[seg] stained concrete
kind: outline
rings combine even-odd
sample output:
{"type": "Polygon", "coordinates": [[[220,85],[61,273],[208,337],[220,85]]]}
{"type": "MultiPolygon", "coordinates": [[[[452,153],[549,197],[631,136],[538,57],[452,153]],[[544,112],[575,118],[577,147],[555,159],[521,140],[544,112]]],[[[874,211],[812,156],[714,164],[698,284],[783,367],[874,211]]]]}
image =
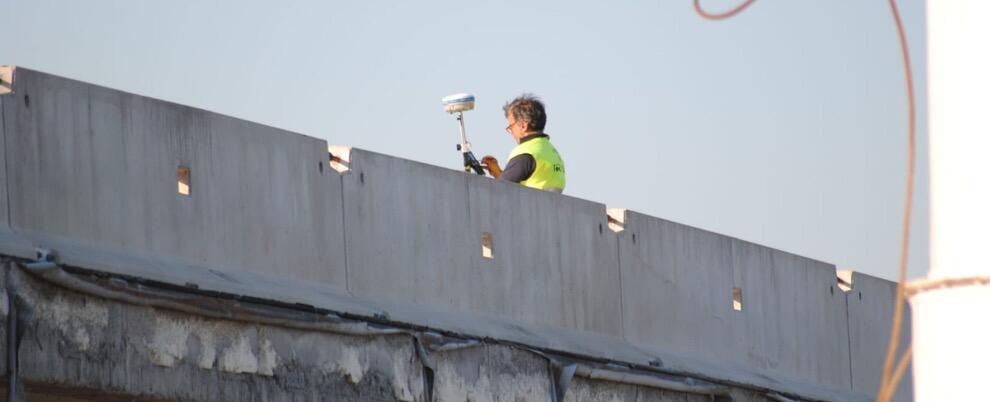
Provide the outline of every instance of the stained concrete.
{"type": "Polygon", "coordinates": [[[546,192],[522,189],[515,185],[353,148],[350,155],[350,171],[343,176],[349,288],[354,293],[516,318],[524,322],[545,324],[618,336],[621,332],[618,273],[613,233],[607,229],[604,205],[546,192]],[[482,234],[491,234],[493,258],[482,256],[482,234]]]}
{"type": "Polygon", "coordinates": [[[551,378],[549,374],[547,360],[532,353],[499,345],[484,345],[477,347],[434,354],[437,363],[435,377],[435,395],[438,400],[455,401],[493,402],[498,401],[540,402],[549,400],[552,390],[551,378]]]}
{"type": "Polygon", "coordinates": [[[765,367],[783,375],[794,375],[807,382],[832,385],[843,388],[849,387],[849,382],[844,374],[848,365],[848,342],[841,337],[847,330],[844,294],[838,289],[834,265],[739,240],[733,239],[732,246],[735,286],[743,289],[744,309],[733,315],[736,319],[733,323],[735,337],[749,348],[745,355],[747,366],[765,367]]]}
{"type": "MultiPolygon", "coordinates": [[[[692,394],[633,385],[597,380],[589,380],[581,378],[575,378],[571,384],[564,400],[566,402],[576,402],[593,400],[600,401],[618,401],[641,402],[653,401],[666,402],[708,402],[713,399],[708,395],[692,394]]],[[[762,399],[746,399],[749,400],[762,402],[762,399]]]]}
{"type": "Polygon", "coordinates": [[[835,270],[831,265],[684,225],[627,211],[624,230],[619,241],[622,281],[623,309],[626,338],[632,342],[695,354],[773,372],[777,377],[848,388],[849,381],[844,294],[836,286],[835,270]],[[734,310],[733,288],[742,289],[742,310],[734,310]]]}
{"type": "Polygon", "coordinates": [[[11,224],[16,230],[56,234],[108,247],[185,259],[190,262],[226,268],[278,274],[344,287],[342,208],[338,176],[331,171],[324,141],[204,111],[18,68],[15,89],[19,99],[30,98],[13,109],[5,101],[5,116],[13,116],[5,131],[8,187],[18,189],[10,193],[11,224]],[[177,170],[181,166],[191,169],[191,195],[180,195],[177,190],[177,170]]]}
{"type": "MultiPolygon", "coordinates": [[[[851,377],[853,388],[862,392],[873,393],[879,388],[889,339],[894,307],[894,298],[896,294],[896,284],[885,280],[856,272],[849,272],[849,279],[852,286],[846,295],[848,302],[849,339],[851,362],[851,377]]],[[[899,385],[894,401],[912,401],[913,384],[911,376],[912,369],[910,365],[899,385]]],[[[899,354],[911,343],[911,306],[905,302],[899,354]]]]}
{"type": "Polygon", "coordinates": [[[468,176],[463,173],[353,148],[350,155],[350,172],[342,176],[345,213],[349,289],[356,294],[370,294],[417,303],[429,303],[447,306],[468,300],[474,288],[460,278],[471,265],[471,258],[480,255],[480,235],[469,236],[466,223],[468,219],[466,184],[468,176]]]}
{"type": "Polygon", "coordinates": [[[468,236],[474,240],[472,265],[465,285],[476,289],[465,303],[478,311],[496,312],[528,322],[539,323],[618,337],[622,336],[622,323],[618,254],[616,250],[616,234],[607,228],[605,205],[564,195],[520,187],[514,184],[473,176],[468,182],[470,221],[468,236]],[[481,258],[479,246],[481,234],[492,233],[494,259],[481,258]]]}
{"type": "Polygon", "coordinates": [[[18,101],[15,93],[9,93],[5,95],[0,95],[0,227],[5,229],[9,227],[9,219],[8,190],[6,160],[6,132],[12,132],[16,124],[16,107],[12,104],[18,101]]]}
{"type": "Polygon", "coordinates": [[[27,384],[48,384],[71,388],[98,390],[107,395],[130,395],[139,399],[206,401],[307,401],[330,400],[379,401],[423,401],[422,367],[417,359],[411,338],[395,336],[357,337],[224,320],[208,319],[151,307],[135,306],[65,291],[25,275],[18,275],[17,295],[24,300],[25,310],[31,312],[27,333],[19,349],[21,377],[27,384]]]}
{"type": "Polygon", "coordinates": [[[571,354],[656,368],[671,373],[719,380],[822,400],[839,401],[868,401],[870,396],[832,387],[796,381],[720,359],[680,353],[670,348],[634,345],[619,338],[585,331],[575,331],[552,325],[527,324],[509,318],[477,313],[444,311],[433,306],[351,295],[312,283],[304,283],[281,277],[272,277],[246,272],[219,272],[209,268],[183,265],[163,260],[109,252],[100,248],[75,244],[48,236],[0,234],[0,244],[7,246],[13,244],[21,246],[7,248],[18,252],[21,258],[33,258],[33,250],[24,244],[46,244],[59,251],[60,260],[67,266],[86,267],[94,272],[158,283],[174,288],[244,299],[269,300],[284,304],[332,311],[341,314],[378,320],[384,319],[407,327],[426,328],[460,334],[478,339],[492,339],[542,350],[562,351],[571,354]]]}
{"type": "MultiPolygon", "coordinates": [[[[55,248],[64,264],[193,289],[328,309],[365,317],[660,368],[667,371],[830,400],[864,400],[872,391],[867,373],[883,352],[882,320],[890,309],[880,304],[855,305],[836,288],[834,266],[740,240],[628,211],[622,232],[612,232],[602,204],[527,188],[354,148],[346,173],[330,169],[326,142],[217,114],[20,68],[14,94],[0,97],[3,119],[2,203],[11,231],[0,226],[0,252],[31,259],[34,246],[55,248]],[[176,193],[178,166],[191,168],[191,195],[176,193]],[[481,256],[482,233],[492,236],[494,259],[481,256]],[[733,310],[733,288],[742,289],[742,310],[733,310]]],[[[197,384],[223,396],[268,392],[266,386],[210,386],[228,375],[278,379],[281,344],[250,330],[234,337],[219,326],[196,332],[199,324],[161,326],[149,321],[143,335],[152,345],[142,357],[155,363],[140,373],[163,378],[162,367],[211,361],[221,376],[197,384]],[[210,360],[205,343],[173,344],[169,340],[206,332],[226,341],[210,360]]],[[[66,358],[51,370],[58,379],[85,368],[77,363],[122,345],[101,340],[114,334],[116,312],[80,311],[78,317],[57,313],[75,302],[56,302],[46,314],[67,331],[46,333],[59,338],[66,355],[34,355],[37,359],[66,358]]],[[[340,363],[349,378],[380,378],[359,374],[363,355],[350,352],[340,363]]],[[[89,374],[78,386],[120,387],[108,370],[102,377],[89,374]]],[[[131,363],[109,359],[112,371],[131,363]]]]}
{"type": "MultiPolygon", "coordinates": [[[[554,376],[547,358],[533,351],[508,345],[483,343],[429,353],[434,375],[429,376],[412,336],[402,333],[357,336],[224,319],[212,319],[161,308],[129,304],[63,289],[28,273],[14,264],[5,264],[5,270],[10,270],[16,297],[22,300],[18,313],[27,313],[25,337],[19,348],[20,376],[33,400],[48,401],[118,400],[123,401],[315,401],[332,400],[365,401],[546,401],[552,398],[554,376]]],[[[564,396],[566,401],[613,401],[620,400],[697,401],[710,400],[708,396],[668,390],[574,377],[564,396]]],[[[732,401],[766,402],[765,392],[731,387],[732,401]]],[[[103,279],[88,278],[95,283],[114,284],[103,279]]]]}

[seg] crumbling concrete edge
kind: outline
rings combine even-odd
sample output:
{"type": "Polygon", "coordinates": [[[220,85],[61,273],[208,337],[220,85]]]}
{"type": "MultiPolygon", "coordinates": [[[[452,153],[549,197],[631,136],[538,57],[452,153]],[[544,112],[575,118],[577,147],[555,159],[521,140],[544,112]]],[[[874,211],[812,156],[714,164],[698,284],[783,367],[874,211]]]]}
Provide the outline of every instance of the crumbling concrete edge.
{"type": "MultiPolygon", "coordinates": [[[[426,373],[424,388],[427,394],[427,400],[432,400],[433,373],[436,369],[430,354],[490,344],[499,344],[499,340],[453,337],[424,329],[394,327],[386,324],[344,318],[333,313],[291,311],[270,306],[252,306],[247,303],[227,303],[223,306],[215,304],[210,308],[187,297],[173,297],[169,289],[156,289],[154,284],[129,283],[127,279],[117,277],[97,279],[101,284],[84,278],[98,273],[73,267],[62,267],[48,261],[30,263],[18,262],[8,264],[7,274],[16,276],[19,269],[39,279],[76,293],[133,305],[165,309],[198,316],[311,331],[321,331],[350,336],[375,336],[406,335],[412,340],[419,359],[426,373]]],[[[586,378],[705,395],[729,396],[729,387],[688,378],[681,381],[660,378],[650,373],[611,363],[603,364],[586,361],[580,362],[572,358],[563,372],[586,378]]],[[[533,353],[545,358],[550,362],[559,362],[560,358],[547,351],[527,346],[515,345],[517,349],[533,353]]],[[[551,373],[552,383],[556,384],[554,399],[561,401],[566,393],[566,382],[562,385],[558,377],[551,373]]],[[[16,277],[7,283],[17,282],[16,277]]],[[[220,297],[203,295],[208,298],[220,297]]]]}
{"type": "MultiPolygon", "coordinates": [[[[148,259],[142,256],[129,256],[50,235],[0,230],[0,255],[10,256],[23,262],[33,261],[38,244],[54,245],[60,251],[58,265],[68,277],[85,276],[113,279],[118,284],[129,281],[145,288],[191,293],[212,298],[233,300],[240,305],[251,303],[267,308],[273,307],[341,319],[357,327],[390,328],[408,335],[415,333],[434,333],[457,340],[507,346],[539,354],[579,362],[587,367],[582,373],[589,373],[594,369],[649,376],[702,385],[723,385],[767,394],[773,393],[811,401],[868,401],[870,397],[851,390],[837,390],[791,380],[783,380],[747,371],[722,367],[713,363],[657,351],[644,346],[629,345],[626,341],[550,328],[532,328],[497,317],[479,316],[462,317],[449,311],[422,311],[421,307],[370,300],[348,294],[333,296],[334,290],[322,288],[317,292],[302,283],[282,284],[279,279],[263,275],[227,271],[218,276],[209,274],[213,269],[180,265],[163,258],[148,259]],[[289,285],[294,292],[289,296],[277,291],[289,285]],[[585,342],[594,344],[575,348],[585,342]],[[318,294],[321,299],[307,299],[318,294]],[[615,353],[602,353],[613,348],[615,353]],[[251,283],[265,286],[250,287],[251,283]]],[[[280,321],[285,325],[309,327],[313,330],[340,329],[339,322],[333,325],[280,321]]],[[[277,326],[278,320],[268,321],[277,326]]]]}
{"type": "MultiPolygon", "coordinates": [[[[144,290],[127,289],[127,280],[116,276],[106,279],[103,286],[81,278],[80,275],[94,275],[98,273],[79,268],[44,265],[19,264],[22,268],[39,278],[68,290],[119,302],[167,309],[195,315],[306,330],[322,331],[355,336],[372,336],[405,335],[410,337],[427,374],[424,378],[424,385],[428,398],[432,398],[433,376],[429,375],[435,370],[430,354],[487,344],[505,344],[497,339],[473,339],[469,336],[443,334],[424,328],[394,327],[395,323],[374,322],[343,318],[339,315],[316,312],[281,311],[274,315],[271,306],[248,306],[244,303],[237,303],[236,311],[228,310],[206,309],[168,298],[169,289],[154,289],[153,283],[136,284],[137,288],[144,290]],[[275,316],[286,313],[290,314],[289,319],[275,316]],[[316,315],[308,318],[304,315],[316,315]]],[[[593,358],[567,356],[568,363],[562,370],[570,376],[559,376],[551,370],[551,381],[555,386],[554,399],[563,400],[570,377],[575,375],[594,380],[601,380],[713,396],[729,396],[729,387],[687,376],[682,379],[672,379],[670,375],[662,376],[658,373],[632,365],[598,361],[593,358]]],[[[551,351],[515,343],[514,347],[546,358],[551,364],[560,362],[562,358],[551,351]]],[[[771,394],[780,394],[770,389],[755,389],[744,384],[732,384],[737,386],[771,394]]],[[[220,297],[216,295],[203,297],[220,297]]]]}

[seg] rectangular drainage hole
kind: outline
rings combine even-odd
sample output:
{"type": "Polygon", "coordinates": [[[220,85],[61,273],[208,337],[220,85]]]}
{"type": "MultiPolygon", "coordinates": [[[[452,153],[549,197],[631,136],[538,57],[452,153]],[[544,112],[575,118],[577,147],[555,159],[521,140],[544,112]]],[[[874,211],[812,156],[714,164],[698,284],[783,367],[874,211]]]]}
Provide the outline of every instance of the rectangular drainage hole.
{"type": "Polygon", "coordinates": [[[742,311],[743,307],[743,300],[742,289],[738,287],[733,287],[732,291],[733,299],[733,309],[736,311],[742,311]]]}
{"type": "Polygon", "coordinates": [[[178,183],[178,193],[182,195],[189,196],[191,191],[191,175],[189,167],[179,165],[178,170],[177,169],[178,183]]]}
{"type": "Polygon", "coordinates": [[[490,232],[483,232],[482,237],[482,256],[485,258],[492,259],[494,258],[493,253],[493,248],[492,237],[490,232]]]}

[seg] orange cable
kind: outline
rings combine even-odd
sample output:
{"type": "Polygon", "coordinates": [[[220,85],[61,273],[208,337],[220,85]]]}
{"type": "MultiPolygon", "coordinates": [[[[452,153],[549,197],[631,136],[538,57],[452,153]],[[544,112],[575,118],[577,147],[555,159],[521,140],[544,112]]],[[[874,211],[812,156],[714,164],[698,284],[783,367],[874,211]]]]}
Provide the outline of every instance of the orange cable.
{"type": "Polygon", "coordinates": [[[915,105],[912,73],[908,48],[902,22],[896,4],[895,0],[888,0],[896,26],[902,54],[908,98],[908,161],[906,183],[905,204],[903,216],[903,225],[898,282],[895,300],[894,315],[891,327],[891,334],[884,366],[882,381],[878,394],[877,402],[884,402],[893,396],[893,392],[888,395],[883,395],[885,388],[894,389],[897,383],[894,378],[894,365],[900,340],[900,334],[903,322],[905,295],[905,286],[910,235],[911,215],[913,200],[915,165],[915,105]],[[880,396],[886,396],[888,399],[881,399],[880,396]]]}
{"type": "Polygon", "coordinates": [[[756,1],[754,0],[747,0],[736,7],[728,11],[720,13],[710,13],[704,10],[701,5],[699,0],[694,0],[694,8],[698,15],[709,20],[719,20],[731,18],[742,11],[756,1]]]}
{"type": "Polygon", "coordinates": [[[883,394],[878,396],[877,400],[889,400],[893,398],[894,394],[896,394],[896,387],[902,376],[906,370],[908,363],[911,359],[912,355],[913,346],[909,346],[901,356],[892,374],[892,377],[885,389],[882,390],[883,394]]]}
{"type": "Polygon", "coordinates": [[[929,278],[913,281],[905,285],[905,296],[910,297],[919,293],[940,289],[946,289],[955,287],[970,286],[985,286],[990,285],[990,276],[968,276],[970,277],[950,278],[943,278],[933,279],[929,278]]]}
{"type": "MultiPolygon", "coordinates": [[[[908,47],[902,23],[895,0],[888,1],[897,29],[905,74],[908,108],[908,156],[905,197],[905,205],[902,219],[903,223],[898,278],[890,340],[884,366],[882,380],[877,396],[877,402],[886,402],[891,398],[910,358],[912,347],[908,349],[894,368],[894,361],[900,340],[900,332],[903,322],[906,276],[910,238],[911,213],[913,206],[916,149],[915,100],[911,67],[908,47]]],[[[752,4],[756,0],[747,0],[735,8],[725,12],[715,14],[707,12],[701,7],[700,0],[694,0],[694,9],[699,16],[711,20],[723,20],[734,16],[752,4]]]]}

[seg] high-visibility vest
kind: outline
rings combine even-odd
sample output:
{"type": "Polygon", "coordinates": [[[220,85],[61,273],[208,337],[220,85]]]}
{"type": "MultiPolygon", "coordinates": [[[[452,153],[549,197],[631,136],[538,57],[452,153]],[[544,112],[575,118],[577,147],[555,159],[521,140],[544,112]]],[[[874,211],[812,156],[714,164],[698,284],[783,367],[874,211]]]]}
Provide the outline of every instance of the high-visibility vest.
{"type": "Polygon", "coordinates": [[[510,153],[508,160],[520,154],[530,154],[535,160],[536,167],[530,177],[519,183],[525,186],[537,189],[561,192],[566,185],[564,164],[559,154],[547,137],[536,137],[517,145],[510,153]]]}

